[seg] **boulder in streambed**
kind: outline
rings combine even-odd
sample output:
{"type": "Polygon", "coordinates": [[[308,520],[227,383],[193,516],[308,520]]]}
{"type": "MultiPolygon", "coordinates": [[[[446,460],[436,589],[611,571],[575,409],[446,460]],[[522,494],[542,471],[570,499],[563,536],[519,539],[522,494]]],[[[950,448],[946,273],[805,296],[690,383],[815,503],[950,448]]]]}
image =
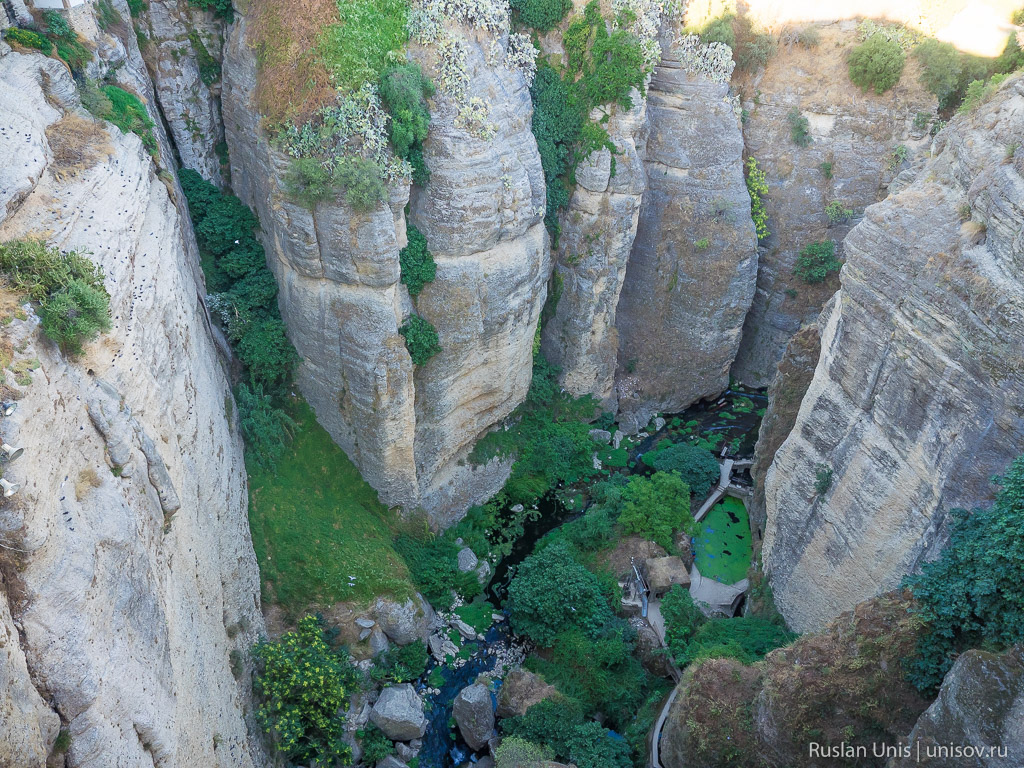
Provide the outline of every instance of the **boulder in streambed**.
{"type": "Polygon", "coordinates": [[[491,694],[487,686],[481,683],[476,683],[463,689],[454,700],[453,715],[460,732],[469,747],[477,751],[486,746],[493,733],[495,724],[494,707],[491,694]]]}
{"type": "Polygon", "coordinates": [[[423,702],[409,683],[384,688],[370,714],[370,720],[392,741],[407,741],[421,737],[425,734],[427,722],[423,712],[423,702]]]}

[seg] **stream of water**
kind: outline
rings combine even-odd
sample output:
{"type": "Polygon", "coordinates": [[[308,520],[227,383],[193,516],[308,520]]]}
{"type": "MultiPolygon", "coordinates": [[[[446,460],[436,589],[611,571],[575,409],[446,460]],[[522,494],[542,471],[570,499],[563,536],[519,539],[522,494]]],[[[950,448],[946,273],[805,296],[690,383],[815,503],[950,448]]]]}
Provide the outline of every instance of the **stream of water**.
{"type": "MultiPolygon", "coordinates": [[[[462,689],[471,684],[480,674],[494,670],[500,658],[516,641],[505,621],[493,625],[487,632],[483,641],[468,641],[473,653],[466,662],[457,668],[430,660],[425,672],[416,685],[419,691],[438,688],[439,692],[426,695],[428,726],[419,755],[419,768],[453,768],[478,759],[486,753],[486,748],[475,755],[451,725],[454,699],[462,689]],[[427,681],[431,676],[435,685],[431,686],[427,681]],[[443,682],[437,686],[438,674],[443,682]]],[[[665,427],[635,443],[629,452],[629,465],[620,471],[625,474],[648,474],[652,471],[639,458],[663,440],[679,441],[697,436],[709,441],[717,456],[726,445],[732,458],[752,457],[766,396],[759,391],[737,388],[729,390],[716,401],[695,404],[682,413],[667,415],[665,427]]],[[[573,511],[563,503],[553,491],[537,500],[538,515],[528,517],[524,523],[523,535],[514,542],[509,553],[497,563],[485,594],[492,606],[500,606],[516,567],[532,553],[537,542],[549,532],[582,514],[583,510],[573,511]]],[[[516,513],[503,510],[510,518],[516,513]]]]}

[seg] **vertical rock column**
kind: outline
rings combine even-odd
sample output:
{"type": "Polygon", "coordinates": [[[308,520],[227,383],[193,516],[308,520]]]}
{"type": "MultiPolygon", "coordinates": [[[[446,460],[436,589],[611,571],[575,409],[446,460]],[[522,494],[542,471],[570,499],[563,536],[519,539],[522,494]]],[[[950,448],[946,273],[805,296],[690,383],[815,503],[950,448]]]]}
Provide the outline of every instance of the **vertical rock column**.
{"type": "Polygon", "coordinates": [[[618,340],[616,313],[627,264],[636,234],[642,196],[646,187],[646,175],[641,155],[646,139],[646,99],[634,91],[632,110],[616,109],[605,127],[617,150],[614,159],[607,148],[594,153],[576,170],[577,184],[564,217],[554,275],[553,315],[546,321],[542,343],[548,359],[562,368],[562,386],[574,395],[593,394],[606,410],[615,410],[616,400],[614,385],[618,340]]]}
{"type": "Polygon", "coordinates": [[[646,151],[647,188],[616,314],[619,341],[616,383],[622,428],[636,431],[657,411],[677,411],[702,398],[718,394],[728,385],[729,369],[737,351],[743,321],[753,296],[757,266],[756,239],[742,167],[743,146],[738,109],[729,94],[728,73],[703,66],[710,52],[689,37],[668,47],[649,87],[647,110],[650,130],[646,151]]]}

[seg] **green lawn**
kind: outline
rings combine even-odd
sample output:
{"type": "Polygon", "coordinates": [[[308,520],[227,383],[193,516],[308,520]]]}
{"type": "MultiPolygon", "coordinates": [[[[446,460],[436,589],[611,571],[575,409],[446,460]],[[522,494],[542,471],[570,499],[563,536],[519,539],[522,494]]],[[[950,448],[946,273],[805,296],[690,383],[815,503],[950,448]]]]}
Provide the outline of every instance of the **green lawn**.
{"type": "Polygon", "coordinates": [[[312,604],[345,601],[368,602],[376,595],[389,593],[402,598],[414,592],[405,563],[392,547],[391,518],[375,492],[361,477],[354,465],[317,422],[310,406],[300,399],[288,410],[298,425],[293,441],[273,474],[249,465],[250,502],[249,522],[262,579],[264,599],[276,602],[291,616],[298,616],[312,604]],[[354,575],[354,586],[348,586],[354,575]]]}
{"type": "Polygon", "coordinates": [[[727,496],[714,506],[700,523],[700,531],[696,538],[695,558],[697,567],[703,576],[728,584],[734,583],[744,578],[751,564],[752,552],[748,513],[742,500],[727,496]]]}

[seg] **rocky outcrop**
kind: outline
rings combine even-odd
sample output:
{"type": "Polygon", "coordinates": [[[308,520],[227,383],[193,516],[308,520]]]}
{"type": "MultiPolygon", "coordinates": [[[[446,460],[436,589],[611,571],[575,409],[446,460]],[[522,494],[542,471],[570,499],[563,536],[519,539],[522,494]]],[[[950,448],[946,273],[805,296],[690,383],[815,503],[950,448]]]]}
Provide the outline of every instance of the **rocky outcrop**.
{"type": "Polygon", "coordinates": [[[388,686],[383,689],[370,714],[370,720],[392,741],[408,741],[422,737],[425,733],[427,722],[423,712],[423,702],[410,684],[388,686]]]}
{"type": "Polygon", "coordinates": [[[43,337],[31,312],[3,328],[14,359],[3,375],[6,395],[18,398],[18,411],[0,421],[2,437],[26,450],[3,474],[22,489],[0,506],[0,544],[20,550],[16,590],[5,576],[4,592],[19,633],[9,633],[6,608],[0,611],[4,673],[19,680],[0,696],[0,708],[13,697],[15,722],[4,717],[3,731],[23,738],[18,757],[29,761],[52,746],[58,715],[70,735],[67,766],[181,764],[240,767],[264,764],[263,752],[247,727],[245,711],[252,704],[241,666],[234,678],[229,653],[249,647],[262,630],[257,569],[246,520],[246,483],[241,440],[230,419],[231,391],[214,345],[201,298],[196,248],[175,206],[176,184],[162,181],[138,138],[78,113],[74,84],[62,64],[38,55],[19,55],[0,43],[0,162],[6,199],[0,211],[0,241],[36,235],[63,249],[79,249],[103,269],[111,299],[112,329],[71,362],[43,337]],[[45,714],[25,686],[21,654],[36,690],[57,715],[45,714]]]}
{"type": "Polygon", "coordinates": [[[600,401],[604,410],[615,411],[617,400],[614,387],[618,341],[616,313],[630,253],[635,239],[642,196],[648,183],[641,155],[647,135],[646,98],[634,91],[632,109],[615,108],[605,126],[618,152],[613,156],[606,147],[592,154],[576,171],[576,185],[564,216],[553,278],[551,305],[555,308],[543,327],[542,349],[549,360],[561,367],[561,386],[576,396],[592,394],[600,401]]]}
{"type": "MultiPolygon", "coordinates": [[[[738,77],[735,86],[744,96],[742,104],[746,117],[742,127],[746,151],[766,173],[769,190],[766,198],[770,235],[761,244],[756,293],[743,329],[743,337],[732,375],[741,382],[757,387],[769,385],[791,337],[803,326],[812,322],[839,285],[836,277],[814,286],[801,281],[792,273],[801,249],[809,244],[828,239],[841,243],[854,221],[830,222],[824,211],[829,202],[838,201],[858,218],[865,207],[883,199],[894,176],[929,149],[928,123],[913,127],[918,112],[931,116],[936,99],[919,84],[916,60],[910,57],[898,86],[884,94],[864,93],[849,80],[845,50],[858,42],[856,20],[817,25],[820,42],[812,48],[789,40],[763,67],[738,77]],[[807,120],[810,143],[801,147],[792,139],[791,109],[807,120]],[[894,156],[895,147],[904,145],[906,161],[894,156]]],[[[864,16],[873,16],[873,10],[864,8],[864,16]]]]}
{"type": "Polygon", "coordinates": [[[1019,149],[1024,130],[1024,80],[1018,77],[1006,82],[989,102],[955,119],[936,139],[933,157],[909,187],[865,211],[865,218],[846,238],[841,290],[819,322],[822,354],[790,435],[778,451],[765,481],[767,516],[763,559],[780,609],[794,629],[811,630],[861,600],[888,589],[944,545],[947,510],[978,505],[994,492],[990,480],[1024,450],[1024,238],[1024,153],[1019,149]]]}
{"type": "Polygon", "coordinates": [[[471,749],[478,750],[486,746],[494,732],[495,721],[494,706],[491,693],[485,684],[476,683],[461,690],[454,700],[453,707],[453,716],[463,738],[471,749]]]}
{"type": "Polygon", "coordinates": [[[522,668],[516,668],[506,675],[499,693],[497,705],[497,716],[502,717],[515,717],[524,715],[531,706],[555,695],[557,691],[554,686],[548,684],[539,676],[522,668]]]}
{"type": "Polygon", "coordinates": [[[907,768],[918,765],[940,768],[1008,768],[1019,765],[1024,748],[1024,648],[1019,646],[999,654],[977,650],[970,650],[961,655],[945,677],[936,700],[921,716],[905,741],[910,747],[910,754],[890,761],[887,768],[907,768]],[[950,754],[949,745],[979,750],[970,754],[950,754]]]}
{"type": "Polygon", "coordinates": [[[216,148],[223,140],[219,101],[223,24],[214,18],[211,12],[201,10],[186,0],[150,0],[136,24],[143,30],[139,35],[143,55],[153,82],[161,113],[171,134],[182,167],[196,170],[206,179],[218,184],[222,184],[221,163],[216,148]]]}
{"type": "Polygon", "coordinates": [[[402,603],[386,598],[380,598],[374,603],[373,613],[383,632],[398,645],[407,645],[418,640],[425,640],[435,619],[435,615],[430,605],[420,596],[416,595],[415,599],[409,598],[402,603]]]}
{"type": "MultiPolygon", "coordinates": [[[[428,193],[413,196],[410,217],[427,237],[438,273],[418,297],[414,309],[436,327],[443,351],[415,370],[398,329],[414,306],[400,278],[398,252],[406,243],[404,210],[409,186],[393,188],[390,202],[369,213],[356,213],[341,202],[321,203],[312,212],[289,201],[281,186],[288,159],[269,145],[255,105],[256,61],[247,43],[245,18],[233,25],[225,53],[224,111],[235,192],[258,212],[270,263],[280,286],[279,302],[293,342],[302,357],[297,382],[323,424],[387,504],[424,508],[442,524],[497,490],[506,479],[510,463],[497,460],[476,468],[466,458],[476,440],[508,415],[524,397],[530,381],[533,340],[550,270],[547,239],[541,220],[544,198],[543,173],[530,130],[531,102],[522,73],[487,63],[482,43],[466,30],[470,95],[486,102],[497,134],[489,142],[455,126],[457,110],[438,95],[424,154],[432,173],[428,193]]],[[[432,53],[422,53],[429,72],[432,53]]]]}
{"type": "Polygon", "coordinates": [[[748,666],[731,659],[715,659],[691,664],[686,670],[663,727],[660,756],[663,768],[706,768],[737,763],[758,768],[812,768],[823,765],[822,759],[809,753],[808,740],[825,745],[849,744],[867,747],[868,757],[853,762],[835,761],[835,765],[884,766],[886,756],[874,757],[872,743],[898,744],[928,703],[904,678],[902,660],[913,652],[918,624],[903,596],[887,595],[862,604],[830,623],[822,633],[805,635],[788,646],[771,652],[763,661],[748,666]]]}
{"type": "Polygon", "coordinates": [[[743,321],[752,299],[757,268],[756,237],[750,215],[750,201],[743,178],[740,116],[726,84],[693,72],[678,44],[667,47],[649,85],[647,111],[649,130],[645,159],[647,187],[615,317],[618,336],[616,388],[622,429],[628,433],[644,426],[657,411],[677,411],[697,400],[720,393],[728,384],[730,367],[738,348],[743,321]]]}

